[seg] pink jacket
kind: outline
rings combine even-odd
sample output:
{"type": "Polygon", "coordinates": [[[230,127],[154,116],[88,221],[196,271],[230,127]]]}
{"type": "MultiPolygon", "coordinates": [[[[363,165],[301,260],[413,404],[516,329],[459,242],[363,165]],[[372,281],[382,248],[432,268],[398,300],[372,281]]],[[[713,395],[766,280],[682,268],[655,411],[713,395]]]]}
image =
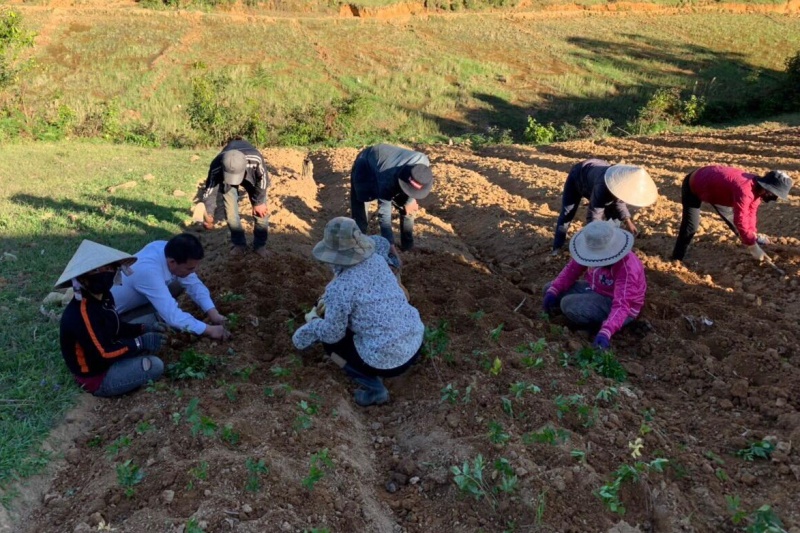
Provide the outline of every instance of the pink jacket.
{"type": "Polygon", "coordinates": [[[757,233],[757,211],[762,199],[755,196],[753,191],[757,176],[737,168],[720,166],[706,166],[695,171],[690,183],[692,192],[704,202],[733,208],[734,216],[734,224],[738,231],[743,244],[749,246],[756,243],[757,233]]]}
{"type": "Polygon", "coordinates": [[[641,262],[633,252],[629,252],[618,262],[608,266],[600,267],[585,267],[571,259],[554,281],[548,290],[549,293],[557,296],[566,291],[585,273],[585,278],[593,291],[604,296],[611,297],[613,301],[610,313],[597,334],[606,334],[609,338],[621,328],[628,317],[637,317],[643,306],[647,287],[644,268],[641,262]]]}

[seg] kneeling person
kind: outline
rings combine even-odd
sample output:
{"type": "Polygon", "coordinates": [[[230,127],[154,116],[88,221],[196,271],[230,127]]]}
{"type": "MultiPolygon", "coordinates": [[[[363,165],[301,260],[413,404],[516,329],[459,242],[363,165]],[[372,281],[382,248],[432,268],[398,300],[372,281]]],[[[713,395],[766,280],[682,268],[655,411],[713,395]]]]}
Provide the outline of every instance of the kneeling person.
{"type": "Polygon", "coordinates": [[[389,393],[380,378],[399,376],[416,362],[421,355],[424,327],[417,310],[410,305],[382,253],[375,253],[376,245],[375,241],[363,235],[352,218],[338,217],[330,221],[326,226],[323,240],[314,247],[313,254],[318,260],[332,266],[335,277],[328,285],[323,296],[325,307],[324,318],[320,318],[313,309],[307,318],[309,322],[294,332],[293,341],[297,349],[305,349],[320,341],[326,352],[360,387],[355,393],[355,402],[362,406],[382,404],[389,400],[389,393]]]}
{"type": "Polygon", "coordinates": [[[120,275],[119,269],[126,269],[137,260],[134,256],[90,241],[84,240],[55,285],[60,289],[71,285],[75,291],[75,296],[66,307],[60,321],[60,343],[63,358],[78,384],[96,396],[107,397],[122,395],[160,377],[164,369],[163,361],[154,355],[160,348],[164,338],[163,332],[166,328],[159,322],[151,325],[131,324],[121,321],[117,313],[111,288],[120,275]]]}
{"type": "Polygon", "coordinates": [[[558,306],[570,322],[580,328],[599,328],[593,347],[604,349],[610,348],[610,338],[618,331],[637,317],[643,308],[647,284],[643,264],[631,250],[635,239],[632,234],[617,227],[613,222],[595,221],[588,224],[571,239],[569,249],[572,258],[553,282],[546,286],[543,308],[548,314],[558,306]],[[583,274],[585,281],[579,279],[583,274]]]}

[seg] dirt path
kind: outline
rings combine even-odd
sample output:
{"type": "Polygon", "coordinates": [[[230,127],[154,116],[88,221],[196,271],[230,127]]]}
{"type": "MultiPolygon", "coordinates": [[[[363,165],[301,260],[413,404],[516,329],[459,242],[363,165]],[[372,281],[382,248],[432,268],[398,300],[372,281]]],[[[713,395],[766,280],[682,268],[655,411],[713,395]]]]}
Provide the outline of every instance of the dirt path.
{"type": "Polygon", "coordinates": [[[795,393],[800,385],[798,274],[800,270],[800,202],[762,206],[759,230],[777,240],[771,250],[787,277],[757,267],[719,221],[706,212],[687,267],[665,261],[678,228],[680,179],[691,168],[713,162],[739,165],[757,172],[776,167],[798,174],[800,163],[793,157],[800,129],[737,129],[719,133],[567,143],[540,148],[501,146],[478,151],[442,146],[428,149],[438,181],[418,225],[418,251],[405,256],[404,280],[428,327],[441,331],[448,344],[403,377],[390,380],[391,404],[362,410],[352,403],[352,385],[315,350],[301,355],[292,348],[289,334],[330,278],[325,268],[309,257],[327,219],[347,212],[348,174],[356,149],[313,152],[314,179],[300,176],[304,152],[279,149],[264,152],[273,172],[270,245],[279,255],[267,264],[252,255],[229,261],[225,228],[201,235],[208,253],[201,272],[223,312],[240,317],[233,342],[223,346],[175,335],[164,357],[173,363],[187,350],[212,355],[218,363],[206,379],[169,382],[96,407],[99,423],[73,443],[71,463],[53,481],[47,501],[19,530],[34,532],[88,531],[104,519],[118,532],[185,531],[184,524],[200,524],[207,531],[425,531],[608,531],[620,521],[594,494],[622,464],[634,464],[628,444],[642,437],[644,462],[666,457],[669,466],[623,484],[619,496],[634,531],[736,531],[725,497],[737,497],[747,514],[769,503],[790,532],[800,528],[800,452],[800,404],[795,393]],[[630,377],[622,384],[564,363],[563,353],[573,353],[591,339],[539,318],[540,288],[562,268],[567,256],[552,258],[547,254],[563,179],[571,164],[590,155],[647,166],[660,188],[660,201],[636,215],[644,234],[635,249],[648,271],[648,297],[643,316],[654,328],[616,335],[613,346],[630,377]],[[478,500],[460,494],[449,469],[480,454],[485,458],[486,495],[478,500]],[[768,436],[778,445],[770,460],[746,461],[734,453],[768,436]],[[128,496],[116,470],[128,460],[146,473],[128,496]],[[518,481],[510,494],[491,491],[503,479],[501,459],[507,460],[518,481]],[[514,393],[514,383],[539,387],[539,392],[514,393]],[[193,418],[189,403],[196,397],[201,418],[193,418]],[[253,472],[260,459],[270,472],[253,472]],[[312,475],[314,456],[321,475],[312,475]]]}

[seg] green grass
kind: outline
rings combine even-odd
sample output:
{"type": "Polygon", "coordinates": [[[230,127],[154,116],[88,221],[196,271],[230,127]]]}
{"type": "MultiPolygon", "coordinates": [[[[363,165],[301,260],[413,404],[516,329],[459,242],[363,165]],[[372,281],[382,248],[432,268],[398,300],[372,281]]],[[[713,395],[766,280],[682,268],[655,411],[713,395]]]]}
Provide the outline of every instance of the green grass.
{"type": "Polygon", "coordinates": [[[18,260],[0,260],[0,308],[5,326],[0,331],[0,494],[15,480],[40,471],[49,458],[40,448],[41,441],[72,404],[79,393],[61,358],[58,337],[58,324],[39,313],[40,302],[49,291],[83,238],[91,239],[131,253],[153,240],[166,238],[181,231],[183,221],[190,218],[189,207],[197,182],[205,176],[207,162],[215,153],[148,149],[92,143],[71,142],[3,145],[0,149],[0,253],[14,254],[18,260]],[[105,188],[130,180],[138,181],[138,187],[109,195],[105,188]],[[176,198],[171,194],[176,188],[187,192],[187,198],[176,198]],[[140,178],[149,173],[155,176],[155,181],[145,182],[140,178]],[[191,164],[190,156],[196,152],[202,158],[191,164]]]}
{"type": "Polygon", "coordinates": [[[765,111],[751,108],[781,82],[785,58],[800,48],[800,18],[726,13],[610,16],[596,13],[596,23],[588,24],[586,17],[532,18],[493,15],[413,18],[399,25],[378,21],[312,17],[253,17],[247,27],[248,39],[240,39],[242,21],[221,12],[176,16],[170,12],[128,8],[125,25],[118,24],[120,11],[91,13],[90,25],[77,11],[74,18],[53,26],[50,11],[21,8],[26,26],[45,34],[47,46],[39,45],[29,53],[37,66],[21,79],[22,100],[9,93],[0,98],[10,112],[4,117],[0,111],[0,138],[20,127],[26,136],[42,136],[42,122],[54,122],[60,105],[75,113],[71,136],[89,123],[110,102],[119,107],[119,122],[149,134],[158,145],[184,146],[210,142],[188,123],[193,79],[225,79],[215,99],[229,109],[232,128],[242,128],[248,117],[262,127],[263,144],[295,144],[306,139],[295,131],[300,124],[315,131],[314,143],[361,145],[377,141],[428,142],[500,126],[520,139],[530,112],[542,122],[578,122],[584,115],[605,116],[623,126],[659,87],[679,87],[707,97],[716,118],[765,111]]]}

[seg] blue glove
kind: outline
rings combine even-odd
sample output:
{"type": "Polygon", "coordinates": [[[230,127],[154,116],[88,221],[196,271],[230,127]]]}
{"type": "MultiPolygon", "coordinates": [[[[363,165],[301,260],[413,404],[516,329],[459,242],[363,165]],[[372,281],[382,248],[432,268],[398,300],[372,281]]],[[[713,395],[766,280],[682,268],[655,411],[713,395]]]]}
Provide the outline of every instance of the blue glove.
{"type": "Polygon", "coordinates": [[[543,303],[543,308],[544,312],[549,313],[557,305],[557,301],[558,297],[553,294],[548,292],[545,295],[543,303]]]}
{"type": "Polygon", "coordinates": [[[610,341],[609,337],[604,334],[600,333],[595,338],[593,345],[594,348],[604,350],[610,350],[610,341]]]}

